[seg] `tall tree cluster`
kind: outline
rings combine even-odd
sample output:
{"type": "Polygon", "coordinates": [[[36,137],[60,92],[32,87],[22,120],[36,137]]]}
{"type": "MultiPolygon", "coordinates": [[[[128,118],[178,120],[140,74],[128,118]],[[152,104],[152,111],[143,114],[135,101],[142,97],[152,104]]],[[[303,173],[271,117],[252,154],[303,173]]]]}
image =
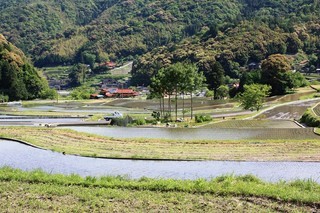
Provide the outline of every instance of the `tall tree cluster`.
{"type": "Polygon", "coordinates": [[[180,63],[173,64],[165,68],[161,68],[154,77],[152,77],[150,86],[151,92],[151,96],[155,98],[159,98],[160,102],[160,112],[161,116],[165,116],[165,112],[169,114],[167,115],[171,118],[172,109],[171,102],[173,96],[175,100],[175,117],[177,120],[178,114],[178,95],[181,94],[183,98],[182,105],[182,111],[184,117],[184,97],[186,93],[191,93],[191,118],[193,118],[192,94],[195,90],[199,89],[204,85],[205,79],[203,73],[199,72],[197,66],[193,64],[182,62],[184,63],[178,62],[180,63]],[[165,98],[167,95],[168,105],[167,103],[168,108],[166,111],[165,106],[165,98]]]}

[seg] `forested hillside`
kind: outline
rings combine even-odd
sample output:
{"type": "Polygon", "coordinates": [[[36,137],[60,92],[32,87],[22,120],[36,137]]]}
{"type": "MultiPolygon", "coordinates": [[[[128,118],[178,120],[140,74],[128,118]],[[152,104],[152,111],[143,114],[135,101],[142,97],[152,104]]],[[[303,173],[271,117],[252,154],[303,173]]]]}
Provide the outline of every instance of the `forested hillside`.
{"type": "Polygon", "coordinates": [[[23,50],[32,59],[36,66],[45,66],[79,62],[90,64],[107,60],[120,60],[138,58],[134,65],[133,76],[133,82],[139,84],[147,84],[150,78],[159,67],[174,62],[188,60],[196,63],[204,71],[208,70],[216,60],[222,64],[226,74],[232,78],[239,77],[242,68],[253,62],[258,62],[270,55],[275,53],[295,55],[294,59],[303,60],[309,59],[310,67],[314,69],[319,66],[320,6],[319,0],[209,0],[198,1],[192,0],[161,1],[157,0],[92,0],[88,1],[80,0],[55,0],[51,1],[39,0],[0,0],[0,31],[13,43],[23,50]]]}
{"type": "Polygon", "coordinates": [[[15,100],[40,98],[46,98],[50,96],[54,95],[54,91],[50,90],[46,81],[28,61],[22,51],[10,43],[0,34],[0,102],[5,101],[11,100],[15,100]]]}
{"type": "Polygon", "coordinates": [[[56,0],[52,1],[38,0],[0,0],[0,17],[1,21],[0,26],[0,32],[4,34],[10,41],[20,48],[31,57],[36,62],[42,59],[42,56],[48,56],[46,64],[58,64],[67,61],[72,61],[75,54],[89,39],[84,35],[78,34],[82,26],[86,25],[96,18],[115,1],[96,0],[92,1],[77,0],[73,1],[67,0],[56,0]],[[63,47],[58,44],[66,41],[63,47]]]}
{"type": "Polygon", "coordinates": [[[298,66],[299,62],[305,60],[309,60],[310,71],[314,71],[320,64],[320,27],[319,23],[320,17],[320,6],[319,1],[315,0],[303,1],[272,1],[264,0],[260,1],[246,0],[242,0],[241,19],[234,26],[226,28],[217,24],[215,29],[205,26],[193,36],[189,37],[178,43],[172,43],[166,46],[159,47],[139,58],[135,63],[133,73],[134,79],[134,84],[148,83],[150,78],[159,68],[175,62],[187,60],[197,64],[202,71],[207,72],[211,72],[213,64],[217,61],[223,66],[226,75],[232,78],[239,78],[242,71],[251,63],[259,63],[270,55],[275,54],[287,54],[292,56],[292,64],[298,66]]]}
{"type": "Polygon", "coordinates": [[[0,19],[5,21],[0,23],[0,31],[11,41],[33,58],[36,65],[43,66],[76,61],[86,62],[93,59],[99,61],[110,59],[114,60],[143,54],[159,46],[178,42],[187,37],[191,36],[200,31],[203,26],[214,26],[218,24],[227,27],[235,22],[240,16],[241,4],[235,0],[226,2],[221,0],[211,1],[196,1],[192,0],[176,1],[132,0],[125,1],[107,0],[77,1],[64,0],[46,1],[42,0],[18,1],[6,1],[0,0],[0,19]]]}

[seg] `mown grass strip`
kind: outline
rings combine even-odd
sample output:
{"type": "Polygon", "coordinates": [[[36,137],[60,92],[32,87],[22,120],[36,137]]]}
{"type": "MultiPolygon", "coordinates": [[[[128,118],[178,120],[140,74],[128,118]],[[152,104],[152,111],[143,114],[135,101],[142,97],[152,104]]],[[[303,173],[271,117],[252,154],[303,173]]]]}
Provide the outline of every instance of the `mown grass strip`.
{"type": "Polygon", "coordinates": [[[66,129],[62,129],[39,127],[0,127],[0,137],[15,139],[26,142],[38,147],[59,152],[64,152],[67,154],[107,158],[144,159],[181,160],[220,160],[253,161],[320,161],[320,140],[264,140],[260,139],[244,141],[221,141],[199,140],[186,140],[182,141],[174,140],[152,139],[117,139],[104,137],[85,133],[81,133],[66,129]]]}

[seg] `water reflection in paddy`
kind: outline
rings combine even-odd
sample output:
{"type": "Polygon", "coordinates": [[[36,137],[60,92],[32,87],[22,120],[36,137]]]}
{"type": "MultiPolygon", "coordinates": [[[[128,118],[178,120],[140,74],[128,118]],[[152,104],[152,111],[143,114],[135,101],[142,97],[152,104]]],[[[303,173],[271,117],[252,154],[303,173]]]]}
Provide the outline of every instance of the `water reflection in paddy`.
{"type": "Polygon", "coordinates": [[[62,106],[55,106],[43,105],[41,106],[34,106],[26,107],[20,106],[16,107],[15,105],[14,109],[18,111],[40,111],[44,112],[48,111],[55,112],[59,112],[66,113],[64,112],[77,113],[86,113],[90,114],[99,113],[110,114],[116,110],[120,111],[119,110],[123,113],[134,113],[132,114],[146,113],[144,109],[138,109],[124,108],[118,107],[104,106],[100,107],[96,106],[62,106]]]}
{"type": "Polygon", "coordinates": [[[83,120],[83,118],[76,118],[78,117],[72,118],[46,118],[22,116],[2,116],[1,114],[0,119],[0,126],[16,126],[14,125],[21,126],[32,126],[36,125],[37,126],[41,124],[54,123],[66,123],[79,122],[83,120]]]}
{"type": "Polygon", "coordinates": [[[214,161],[152,161],[130,160],[97,159],[65,155],[50,151],[38,149],[15,142],[0,140],[0,166],[9,166],[15,168],[19,168],[23,170],[33,170],[39,168],[50,173],[59,173],[68,174],[75,173],[83,176],[122,175],[126,175],[132,178],[148,177],[153,178],[195,179],[200,178],[210,178],[227,174],[233,174],[237,175],[252,174],[267,181],[277,181],[281,179],[285,180],[304,179],[311,178],[320,183],[320,163],[286,162],[236,162],[214,161]]]}

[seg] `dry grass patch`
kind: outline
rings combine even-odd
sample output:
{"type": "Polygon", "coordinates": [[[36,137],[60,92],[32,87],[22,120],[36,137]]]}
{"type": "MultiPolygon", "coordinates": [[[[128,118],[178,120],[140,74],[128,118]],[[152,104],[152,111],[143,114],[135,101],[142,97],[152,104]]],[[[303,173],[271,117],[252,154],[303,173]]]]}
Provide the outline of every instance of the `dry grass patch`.
{"type": "Polygon", "coordinates": [[[63,129],[31,127],[0,127],[0,136],[2,137],[21,140],[46,149],[78,155],[99,157],[112,158],[156,159],[209,160],[221,160],[266,161],[320,161],[320,140],[260,140],[260,139],[245,141],[207,141],[203,140],[193,141],[181,141],[154,139],[115,139],[63,129]]]}

